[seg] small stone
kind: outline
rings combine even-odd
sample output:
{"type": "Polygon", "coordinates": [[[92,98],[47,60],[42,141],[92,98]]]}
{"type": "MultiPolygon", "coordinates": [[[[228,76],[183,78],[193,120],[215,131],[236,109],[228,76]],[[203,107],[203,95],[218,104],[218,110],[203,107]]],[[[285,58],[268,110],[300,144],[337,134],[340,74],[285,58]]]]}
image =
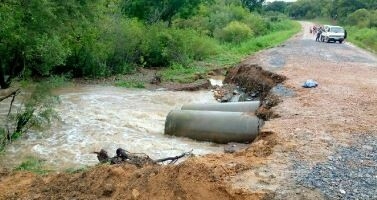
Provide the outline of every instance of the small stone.
{"type": "Polygon", "coordinates": [[[364,145],[361,147],[367,150],[372,151],[373,151],[373,147],[368,145],[364,145]]]}
{"type": "Polygon", "coordinates": [[[140,193],[137,189],[133,189],[132,192],[132,198],[134,199],[138,199],[139,195],[140,197],[140,193]]]}
{"type": "Polygon", "coordinates": [[[346,191],[342,189],[338,190],[341,192],[339,193],[345,194],[346,192],[346,191]]]}

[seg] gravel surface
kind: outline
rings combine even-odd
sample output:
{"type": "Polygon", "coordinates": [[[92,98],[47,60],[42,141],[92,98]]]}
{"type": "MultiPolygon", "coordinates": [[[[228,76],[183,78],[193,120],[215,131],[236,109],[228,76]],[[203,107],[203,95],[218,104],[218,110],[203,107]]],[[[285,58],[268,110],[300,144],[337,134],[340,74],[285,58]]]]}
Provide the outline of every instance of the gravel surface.
{"type": "Polygon", "coordinates": [[[377,142],[376,144],[377,138],[374,134],[363,134],[362,136],[358,135],[355,135],[355,143],[348,147],[340,147],[335,154],[329,156],[327,161],[317,164],[312,168],[302,162],[300,163],[296,162],[293,166],[295,172],[299,172],[301,174],[294,174],[297,178],[298,184],[312,188],[321,191],[326,199],[377,199],[377,142]]]}

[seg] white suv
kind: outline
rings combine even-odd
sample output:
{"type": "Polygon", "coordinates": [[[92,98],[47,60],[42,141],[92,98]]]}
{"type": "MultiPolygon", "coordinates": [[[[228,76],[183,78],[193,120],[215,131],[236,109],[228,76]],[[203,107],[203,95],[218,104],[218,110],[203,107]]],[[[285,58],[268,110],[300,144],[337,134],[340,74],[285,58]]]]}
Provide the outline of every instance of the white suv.
{"type": "Polygon", "coordinates": [[[344,32],[345,34],[343,27],[338,26],[324,25],[324,30],[321,35],[321,40],[322,42],[326,42],[335,41],[333,42],[339,41],[339,43],[342,43],[344,40],[344,32]]]}

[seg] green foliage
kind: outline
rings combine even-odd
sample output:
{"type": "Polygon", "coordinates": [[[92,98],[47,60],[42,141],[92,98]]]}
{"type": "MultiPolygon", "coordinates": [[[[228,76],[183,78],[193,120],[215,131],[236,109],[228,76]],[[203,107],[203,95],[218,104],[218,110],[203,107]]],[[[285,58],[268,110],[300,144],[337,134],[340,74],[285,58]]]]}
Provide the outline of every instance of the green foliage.
{"type": "Polygon", "coordinates": [[[43,165],[43,161],[40,159],[33,157],[29,157],[24,161],[17,167],[14,169],[17,171],[28,171],[39,174],[45,174],[49,172],[51,170],[46,170],[43,165]]]}
{"type": "Polygon", "coordinates": [[[251,11],[260,11],[262,8],[262,6],[265,1],[266,0],[241,0],[241,2],[243,6],[251,11]]]}
{"type": "Polygon", "coordinates": [[[285,13],[287,10],[287,6],[288,8],[289,3],[282,1],[275,1],[271,2],[268,2],[266,6],[265,5],[263,10],[269,12],[276,12],[285,13]]]}
{"type": "Polygon", "coordinates": [[[301,27],[297,22],[287,21],[289,20],[285,20],[278,23],[273,25],[273,26],[281,28],[282,29],[276,29],[275,31],[263,36],[257,37],[249,40],[243,43],[239,46],[233,47],[231,47],[231,51],[237,54],[239,54],[239,57],[242,57],[266,48],[272,47],[286,40],[294,34],[300,31],[301,27]]]}
{"type": "MultiPolygon", "coordinates": [[[[6,122],[3,127],[0,127],[0,149],[2,150],[8,144],[15,140],[20,138],[26,132],[31,128],[36,129],[40,129],[48,127],[51,123],[51,120],[59,117],[56,113],[53,108],[59,101],[58,97],[51,95],[51,89],[58,86],[62,85],[64,81],[63,81],[61,77],[51,77],[45,81],[31,86],[27,86],[28,93],[22,93],[17,96],[22,96],[22,101],[18,104],[13,104],[9,105],[11,110],[10,116],[6,116],[6,122]]],[[[30,84],[23,84],[25,85],[31,85],[30,84]]]]}
{"type": "Polygon", "coordinates": [[[4,149],[7,143],[7,132],[5,128],[1,127],[0,128],[0,151],[1,153],[4,149]]]}
{"type": "Polygon", "coordinates": [[[255,35],[261,35],[267,33],[267,24],[262,17],[257,14],[248,12],[248,10],[233,2],[224,3],[224,1],[217,0],[215,4],[207,5],[202,5],[199,10],[198,14],[194,17],[189,19],[183,19],[175,20],[174,23],[175,26],[181,28],[189,28],[194,29],[204,34],[211,36],[216,32],[226,27],[231,22],[235,21],[246,24],[253,31],[255,35]]]}
{"type": "Polygon", "coordinates": [[[184,66],[180,64],[174,64],[168,68],[163,70],[161,74],[163,80],[165,81],[169,81],[183,83],[189,83],[196,80],[198,76],[199,75],[204,73],[209,69],[204,68],[204,67],[184,66]]]}
{"type": "Polygon", "coordinates": [[[167,67],[174,64],[186,66],[216,56],[221,50],[221,41],[227,41],[239,43],[252,36],[260,36],[279,29],[272,24],[270,19],[266,19],[255,13],[250,13],[249,9],[258,10],[263,1],[215,0],[206,1],[202,0],[168,0],[158,1],[136,0],[69,0],[65,1],[49,0],[40,1],[36,0],[25,1],[5,0],[0,5],[0,55],[0,81],[1,87],[6,87],[10,84],[10,80],[20,76],[24,77],[33,76],[50,76],[54,74],[69,74],[73,77],[104,77],[116,74],[125,74],[134,72],[138,67],[167,67]]]}
{"type": "Polygon", "coordinates": [[[118,81],[114,84],[119,87],[132,88],[145,88],[144,83],[140,81],[132,80],[128,81],[123,80],[119,81],[118,81]]]}
{"type": "Polygon", "coordinates": [[[350,27],[346,27],[348,34],[348,35],[347,39],[351,41],[353,43],[357,44],[357,45],[370,50],[374,52],[377,52],[377,28],[366,28],[350,27]]]}
{"type": "Polygon", "coordinates": [[[201,2],[201,0],[163,0],[159,1],[141,0],[123,0],[122,9],[125,14],[130,17],[136,17],[140,19],[151,23],[155,23],[161,21],[166,21],[171,22],[172,17],[178,14],[183,17],[187,17],[192,15],[197,7],[201,2]]]}
{"type": "Polygon", "coordinates": [[[239,43],[246,40],[246,39],[250,38],[253,34],[252,30],[245,24],[240,22],[234,21],[230,23],[227,26],[220,30],[214,33],[216,38],[217,38],[222,41],[235,43],[239,43]]]}
{"type": "Polygon", "coordinates": [[[359,9],[352,13],[347,17],[347,24],[351,25],[352,26],[356,26],[360,28],[367,28],[371,27],[371,13],[366,9],[359,9]]]}
{"type": "Polygon", "coordinates": [[[312,19],[318,17],[328,17],[341,22],[343,24],[347,24],[347,16],[357,10],[365,8],[365,9],[372,10],[377,9],[377,2],[373,0],[300,0],[289,4],[288,8],[288,12],[291,17],[300,18],[312,19]]]}

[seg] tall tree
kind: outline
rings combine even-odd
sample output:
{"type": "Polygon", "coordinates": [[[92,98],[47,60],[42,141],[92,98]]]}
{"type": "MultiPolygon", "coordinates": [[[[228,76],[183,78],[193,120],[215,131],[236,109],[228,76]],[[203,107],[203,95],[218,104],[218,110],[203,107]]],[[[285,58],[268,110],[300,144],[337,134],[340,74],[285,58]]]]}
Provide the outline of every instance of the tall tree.
{"type": "Polygon", "coordinates": [[[273,1],[275,2],[271,2],[267,4],[264,8],[265,11],[271,11],[285,13],[286,9],[287,9],[288,3],[283,1],[273,1]]]}
{"type": "Polygon", "coordinates": [[[246,8],[250,10],[248,11],[261,11],[263,3],[266,1],[264,0],[241,0],[242,5],[246,8]]]}
{"type": "Polygon", "coordinates": [[[180,14],[184,16],[188,16],[194,13],[193,12],[203,0],[163,0],[159,1],[143,0],[124,0],[122,6],[123,12],[127,15],[131,17],[136,17],[151,23],[154,23],[158,21],[166,21],[170,24],[173,16],[180,14]]]}

